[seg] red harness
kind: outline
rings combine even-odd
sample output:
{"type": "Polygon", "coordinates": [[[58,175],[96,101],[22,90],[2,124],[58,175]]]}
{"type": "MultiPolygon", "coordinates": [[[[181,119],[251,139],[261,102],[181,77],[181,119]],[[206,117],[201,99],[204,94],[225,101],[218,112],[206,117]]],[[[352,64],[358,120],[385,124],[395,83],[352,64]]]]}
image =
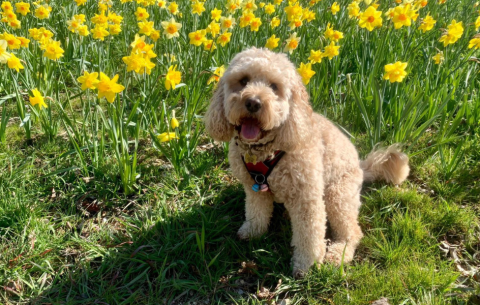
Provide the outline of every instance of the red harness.
{"type": "Polygon", "coordinates": [[[261,162],[251,163],[246,163],[243,155],[242,160],[247,170],[251,176],[255,183],[252,188],[255,192],[262,191],[269,191],[269,187],[268,184],[267,179],[280,159],[285,155],[285,151],[278,150],[274,152],[274,156],[265,160],[261,162]]]}

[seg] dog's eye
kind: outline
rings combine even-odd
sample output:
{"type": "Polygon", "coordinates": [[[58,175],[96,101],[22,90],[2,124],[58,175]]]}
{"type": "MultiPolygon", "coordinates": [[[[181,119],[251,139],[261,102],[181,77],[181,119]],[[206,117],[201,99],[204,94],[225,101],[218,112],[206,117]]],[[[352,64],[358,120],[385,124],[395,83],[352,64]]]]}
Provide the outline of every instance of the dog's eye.
{"type": "Polygon", "coordinates": [[[277,85],[275,83],[271,83],[273,84],[270,84],[270,88],[274,91],[277,91],[278,89],[277,85]]]}
{"type": "Polygon", "coordinates": [[[244,77],[240,80],[240,84],[245,87],[248,83],[249,82],[249,78],[248,77],[244,77]]]}

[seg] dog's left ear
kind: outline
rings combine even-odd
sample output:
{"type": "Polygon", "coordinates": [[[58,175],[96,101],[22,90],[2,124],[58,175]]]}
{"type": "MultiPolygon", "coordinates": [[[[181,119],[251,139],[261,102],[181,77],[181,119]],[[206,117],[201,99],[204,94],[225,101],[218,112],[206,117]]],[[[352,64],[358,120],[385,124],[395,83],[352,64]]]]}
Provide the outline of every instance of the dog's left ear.
{"type": "Polygon", "coordinates": [[[228,122],[225,113],[224,103],[225,95],[225,88],[224,90],[225,82],[223,76],[219,81],[219,82],[212,98],[208,109],[205,115],[205,122],[206,128],[211,137],[218,141],[228,142],[233,136],[234,129],[232,125],[228,122]]]}
{"type": "Polygon", "coordinates": [[[287,150],[292,150],[300,146],[304,146],[305,144],[310,138],[312,134],[311,130],[313,119],[313,110],[309,102],[309,95],[304,85],[300,76],[297,73],[291,81],[292,86],[291,90],[290,111],[289,117],[283,126],[281,132],[280,147],[284,147],[287,150]]]}

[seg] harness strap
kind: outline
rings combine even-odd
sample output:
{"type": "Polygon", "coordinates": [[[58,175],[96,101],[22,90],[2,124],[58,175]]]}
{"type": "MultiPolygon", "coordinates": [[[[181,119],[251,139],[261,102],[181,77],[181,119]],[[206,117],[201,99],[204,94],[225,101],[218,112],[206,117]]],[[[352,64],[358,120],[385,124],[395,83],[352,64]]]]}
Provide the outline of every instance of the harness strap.
{"type": "Polygon", "coordinates": [[[242,156],[242,160],[247,170],[252,178],[256,182],[251,188],[255,191],[265,191],[269,190],[269,187],[267,179],[277,164],[284,155],[285,151],[278,150],[274,152],[274,156],[261,162],[251,163],[244,162],[246,157],[242,156]]]}

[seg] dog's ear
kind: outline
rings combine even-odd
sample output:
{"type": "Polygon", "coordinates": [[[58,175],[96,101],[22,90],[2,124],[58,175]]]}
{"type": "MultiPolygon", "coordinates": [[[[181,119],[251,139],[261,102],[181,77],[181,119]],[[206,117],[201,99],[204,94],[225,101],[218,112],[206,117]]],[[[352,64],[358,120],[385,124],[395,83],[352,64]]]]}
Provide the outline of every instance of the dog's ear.
{"type": "Polygon", "coordinates": [[[208,109],[205,115],[205,122],[206,128],[211,137],[218,141],[228,142],[233,136],[234,127],[228,122],[225,113],[224,103],[225,95],[225,88],[224,90],[225,82],[223,76],[219,81],[219,82],[212,98],[208,109]]]}
{"type": "Polygon", "coordinates": [[[292,150],[299,146],[303,146],[310,138],[312,134],[313,110],[309,102],[309,95],[302,81],[301,77],[296,73],[291,82],[291,100],[289,101],[290,113],[280,132],[281,136],[279,140],[280,146],[286,148],[283,150],[292,150]]]}

